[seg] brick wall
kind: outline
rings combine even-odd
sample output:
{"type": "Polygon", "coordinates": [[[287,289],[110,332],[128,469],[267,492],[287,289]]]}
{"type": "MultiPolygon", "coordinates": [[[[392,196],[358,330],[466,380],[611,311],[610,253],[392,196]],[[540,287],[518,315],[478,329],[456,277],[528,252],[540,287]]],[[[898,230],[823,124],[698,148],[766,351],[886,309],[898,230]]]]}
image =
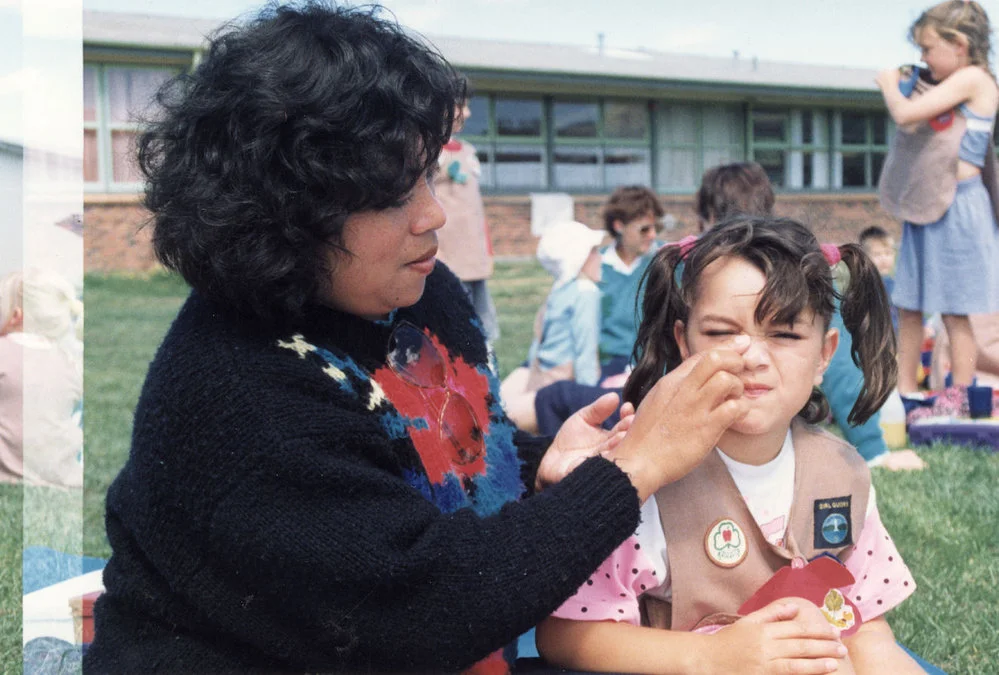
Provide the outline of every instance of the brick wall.
{"type": "MultiPolygon", "coordinates": [[[[901,231],[900,225],[881,208],[875,194],[843,193],[842,194],[780,195],[776,199],[775,214],[796,219],[812,228],[820,240],[835,243],[855,242],[859,232],[871,225],[879,225],[898,239],[901,231]]],[[[538,239],[530,233],[530,199],[525,196],[486,196],[486,215],[490,224],[494,251],[497,256],[528,257],[534,255],[538,239]]],[[[697,232],[697,220],[693,210],[693,195],[669,195],[661,198],[667,213],[676,219],[676,229],[662,234],[666,240],[675,240],[697,232]]],[[[606,196],[575,196],[575,218],[595,228],[604,228],[600,209],[606,196]]]]}
{"type": "Polygon", "coordinates": [[[142,206],[138,195],[103,195],[86,197],[85,201],[83,222],[84,242],[84,266],[86,272],[110,272],[143,273],[157,268],[158,264],[153,255],[150,242],[151,227],[140,227],[149,218],[149,212],[142,206]]]}
{"type": "MultiPolygon", "coordinates": [[[[149,245],[150,228],[138,228],[149,217],[136,195],[95,195],[87,198],[84,213],[85,268],[89,272],[115,272],[142,273],[158,267],[149,245]]],[[[876,195],[859,193],[805,195],[799,194],[777,196],[776,214],[794,218],[813,228],[821,241],[840,243],[854,240],[862,229],[875,224],[900,237],[900,226],[879,205],[876,195]]],[[[497,195],[485,197],[486,214],[490,225],[494,251],[496,257],[532,257],[538,240],[530,233],[530,200],[528,196],[497,195]]],[[[692,195],[669,195],[662,198],[667,212],[677,220],[677,228],[663,235],[670,241],[695,232],[697,226],[692,207],[692,195]]],[[[606,195],[578,195],[574,198],[576,219],[596,228],[603,228],[600,210],[606,195]]]]}

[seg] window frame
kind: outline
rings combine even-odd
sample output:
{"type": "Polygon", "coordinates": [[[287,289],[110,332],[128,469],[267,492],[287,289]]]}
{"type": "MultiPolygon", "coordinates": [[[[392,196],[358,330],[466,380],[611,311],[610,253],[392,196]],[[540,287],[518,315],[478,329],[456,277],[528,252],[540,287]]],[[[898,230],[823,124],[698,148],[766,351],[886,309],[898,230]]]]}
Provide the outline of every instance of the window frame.
{"type": "Polygon", "coordinates": [[[654,175],[653,124],[650,99],[575,95],[538,95],[489,91],[476,92],[475,97],[487,97],[486,108],[489,118],[485,126],[486,134],[460,134],[461,138],[474,145],[483,165],[489,164],[489,177],[481,182],[483,192],[491,194],[509,194],[532,190],[546,190],[578,194],[609,193],[607,153],[611,150],[634,149],[644,152],[647,157],[646,167],[651,183],[654,175]],[[526,146],[541,149],[544,185],[496,185],[496,155],[503,147],[526,146]],[[538,100],[542,102],[541,136],[500,136],[497,129],[496,104],[499,99],[516,100],[538,100]],[[568,149],[592,148],[596,150],[599,184],[588,186],[559,186],[556,174],[555,153],[561,148],[568,149]],[[558,137],[555,132],[555,103],[597,103],[596,135],[592,137],[558,137]],[[643,138],[622,138],[606,136],[607,103],[640,105],[645,115],[645,129],[643,138]]]}
{"type": "Polygon", "coordinates": [[[790,193],[869,193],[878,190],[873,171],[875,155],[887,156],[896,127],[887,112],[864,108],[798,105],[784,106],[769,103],[750,106],[746,121],[748,152],[749,161],[758,161],[756,152],[778,150],[784,153],[784,173],[782,185],[774,185],[775,191],[790,193]],[[791,153],[822,153],[826,154],[828,182],[827,186],[792,187],[787,185],[791,153]],[[796,112],[807,112],[825,114],[826,142],[796,143],[791,138],[791,117],[796,112]],[[754,115],[758,111],[772,112],[783,111],[787,127],[787,136],[784,142],[757,140],[753,134],[754,115]],[[843,153],[861,153],[864,158],[864,186],[843,186],[843,153]],[[864,117],[864,143],[842,143],[842,119],[844,113],[854,113],[864,117]],[[884,143],[875,143],[874,138],[874,123],[879,117],[885,124],[884,143]]]}
{"type": "MultiPolygon", "coordinates": [[[[145,181],[115,181],[114,176],[114,157],[113,140],[114,134],[123,132],[134,134],[142,130],[142,125],[135,121],[112,121],[111,116],[111,106],[108,70],[113,69],[156,71],[165,71],[172,77],[182,72],[193,63],[196,58],[194,54],[173,54],[131,59],[114,54],[106,58],[93,57],[84,59],[83,67],[85,79],[89,69],[94,71],[95,120],[83,120],[83,133],[94,132],[95,138],[97,181],[83,181],[83,189],[86,194],[134,194],[142,192],[145,187],[145,181]]],[[[84,168],[88,158],[84,157],[84,168]]]]}

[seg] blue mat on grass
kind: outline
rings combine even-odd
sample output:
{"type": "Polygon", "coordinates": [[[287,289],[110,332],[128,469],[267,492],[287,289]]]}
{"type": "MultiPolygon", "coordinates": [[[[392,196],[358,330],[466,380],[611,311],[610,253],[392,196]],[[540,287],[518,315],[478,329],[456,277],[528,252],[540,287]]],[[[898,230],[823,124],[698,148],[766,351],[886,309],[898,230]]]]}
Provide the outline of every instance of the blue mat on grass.
{"type": "Polygon", "coordinates": [[[64,553],[45,547],[30,547],[23,550],[23,562],[22,593],[27,594],[68,579],[97,570],[103,569],[107,561],[99,558],[64,553]]]}

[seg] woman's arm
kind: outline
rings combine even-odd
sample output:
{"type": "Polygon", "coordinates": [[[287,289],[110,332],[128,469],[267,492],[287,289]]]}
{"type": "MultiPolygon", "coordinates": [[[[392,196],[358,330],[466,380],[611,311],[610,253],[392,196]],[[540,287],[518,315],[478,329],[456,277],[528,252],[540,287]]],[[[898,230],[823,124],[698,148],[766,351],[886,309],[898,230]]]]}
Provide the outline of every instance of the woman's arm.
{"type": "Polygon", "coordinates": [[[812,604],[810,610],[802,602],[778,601],[711,635],[658,629],[607,621],[576,621],[549,617],[537,627],[536,636],[539,652],[549,661],[563,667],[599,672],[615,672],[656,675],[678,673],[721,674],[738,673],[750,675],[794,672],[803,675],[835,672],[847,650],[835,637],[835,632],[812,604]]]}
{"type": "MultiPolygon", "coordinates": [[[[217,582],[198,586],[227,589],[221,599],[200,601],[213,607],[214,619],[248,645],[283,645],[315,670],[353,670],[363,663],[376,670],[397,671],[417,669],[436,672],[459,670],[508,643],[553,611],[637,525],[639,507],[634,488],[620,471],[605,459],[593,458],[541,494],[505,506],[492,516],[479,516],[469,507],[445,514],[410,485],[370,463],[342,460],[315,444],[275,447],[273,462],[257,463],[258,470],[234,487],[216,509],[201,547],[215,564],[198,576],[222,575],[217,582]],[[236,600],[252,595],[253,603],[242,608],[236,600]]],[[[177,590],[183,595],[201,593],[192,588],[177,590]]]]}
{"type": "Polygon", "coordinates": [[[889,113],[896,124],[905,125],[932,119],[954,108],[963,103],[971,101],[985,91],[985,87],[991,76],[978,66],[967,66],[955,72],[927,92],[911,99],[904,96],[899,89],[899,73],[897,68],[884,70],[877,75],[876,82],[881,89],[889,113]]]}
{"type": "Polygon", "coordinates": [[[894,675],[924,675],[925,671],[898,645],[890,627],[882,616],[870,621],[865,621],[857,632],[843,640],[849,651],[849,655],[856,673],[860,675],[876,675],[886,673],[894,675]]]}

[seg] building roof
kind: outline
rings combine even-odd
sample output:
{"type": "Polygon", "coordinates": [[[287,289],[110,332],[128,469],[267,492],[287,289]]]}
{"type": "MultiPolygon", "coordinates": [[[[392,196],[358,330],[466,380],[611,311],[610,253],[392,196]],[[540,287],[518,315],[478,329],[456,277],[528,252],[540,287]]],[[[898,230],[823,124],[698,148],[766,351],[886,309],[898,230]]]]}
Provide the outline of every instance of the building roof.
{"type": "MultiPolygon", "coordinates": [[[[755,88],[783,88],[861,93],[876,92],[875,70],[768,61],[736,56],[725,58],[635,49],[630,50],[581,46],[476,39],[428,35],[426,39],[438,47],[443,55],[456,66],[463,69],[526,74],[621,78],[755,88]]],[[[214,20],[89,11],[83,11],[83,36],[85,46],[194,50],[204,46],[206,36],[224,22],[214,20]]]]}
{"type": "Polygon", "coordinates": [[[217,20],[160,16],[126,13],[92,11],[84,10],[82,29],[84,46],[105,46],[125,48],[170,49],[197,50],[205,45],[207,35],[223,23],[217,20]]]}

